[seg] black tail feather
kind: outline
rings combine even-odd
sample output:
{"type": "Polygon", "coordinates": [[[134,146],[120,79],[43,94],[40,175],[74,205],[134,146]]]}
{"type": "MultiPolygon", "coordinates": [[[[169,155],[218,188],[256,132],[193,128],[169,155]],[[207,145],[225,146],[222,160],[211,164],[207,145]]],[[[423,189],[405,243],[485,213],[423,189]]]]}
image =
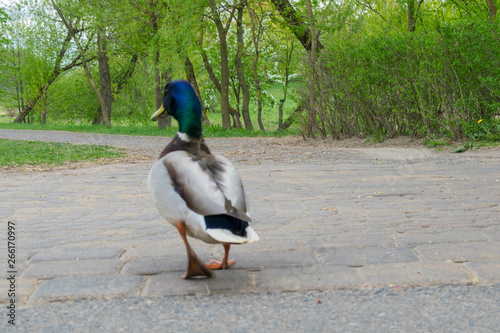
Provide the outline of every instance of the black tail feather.
{"type": "Polygon", "coordinates": [[[213,215],[205,216],[205,222],[208,229],[226,229],[230,231],[235,235],[243,237],[246,237],[246,229],[249,225],[248,222],[239,219],[231,216],[221,214],[219,215],[213,215]]]}

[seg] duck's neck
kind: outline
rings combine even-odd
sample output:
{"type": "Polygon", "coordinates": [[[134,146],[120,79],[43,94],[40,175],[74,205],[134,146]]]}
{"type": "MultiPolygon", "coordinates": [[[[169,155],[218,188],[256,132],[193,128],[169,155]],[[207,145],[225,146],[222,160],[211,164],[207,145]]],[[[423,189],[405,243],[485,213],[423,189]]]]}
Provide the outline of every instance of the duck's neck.
{"type": "Polygon", "coordinates": [[[178,120],[179,124],[179,133],[181,133],[185,135],[191,139],[200,139],[202,136],[202,126],[200,117],[193,117],[192,114],[188,114],[183,118],[185,119],[180,119],[178,120]]]}
{"type": "Polygon", "coordinates": [[[179,133],[181,133],[191,139],[200,139],[202,136],[202,132],[201,123],[200,126],[191,126],[187,128],[185,132],[184,132],[180,130],[179,133]]]}
{"type": "Polygon", "coordinates": [[[161,158],[173,151],[185,151],[192,155],[197,156],[202,152],[210,154],[209,148],[205,145],[202,135],[200,138],[191,138],[185,133],[179,131],[176,136],[172,139],[162,151],[159,158],[161,158]]]}

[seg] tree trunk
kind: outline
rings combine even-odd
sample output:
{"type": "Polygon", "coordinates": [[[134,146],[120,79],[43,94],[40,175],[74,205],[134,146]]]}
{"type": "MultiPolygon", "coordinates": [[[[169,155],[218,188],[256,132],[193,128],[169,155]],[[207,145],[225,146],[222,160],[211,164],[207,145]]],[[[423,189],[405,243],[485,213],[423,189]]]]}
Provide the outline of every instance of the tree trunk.
{"type": "Polygon", "coordinates": [[[285,82],[283,92],[284,90],[284,95],[282,99],[280,100],[279,111],[279,121],[278,130],[284,131],[283,116],[283,111],[284,105],[286,101],[289,82],[289,74],[292,58],[293,57],[294,45],[293,40],[290,47],[290,49],[287,49],[285,61],[285,82]]]}
{"type": "Polygon", "coordinates": [[[224,128],[229,129],[231,128],[229,108],[229,73],[228,54],[226,36],[224,35],[220,35],[221,40],[220,41],[221,70],[221,103],[222,123],[224,128]]]}
{"type": "Polygon", "coordinates": [[[242,60],[244,50],[243,29],[243,23],[244,3],[242,3],[238,6],[237,25],[237,52],[235,62],[235,66],[237,73],[240,86],[242,90],[243,98],[241,111],[245,125],[246,129],[251,131],[253,128],[249,112],[250,92],[244,74],[242,60]]]}
{"type": "MultiPolygon", "coordinates": [[[[113,98],[111,80],[110,70],[109,65],[109,58],[107,54],[106,40],[103,36],[103,31],[100,29],[97,36],[98,50],[98,58],[100,81],[100,91],[104,101],[108,118],[111,119],[111,110],[113,98]]],[[[104,120],[98,109],[98,113],[94,119],[93,124],[104,124],[104,120]]]]}
{"type": "Polygon", "coordinates": [[[13,123],[20,123],[24,121],[26,117],[31,111],[35,106],[38,101],[45,95],[47,90],[54,80],[52,79],[45,85],[41,87],[37,95],[26,104],[24,106],[22,110],[15,119],[13,123]]]}
{"type": "MultiPolygon", "coordinates": [[[[159,65],[160,59],[160,52],[158,48],[155,52],[154,63],[154,74],[155,88],[154,92],[155,104],[155,110],[158,110],[161,106],[163,102],[163,90],[164,86],[170,79],[168,73],[164,72],[163,77],[164,79],[162,83],[162,76],[160,73],[159,65]]],[[[153,36],[156,36],[160,28],[158,24],[159,18],[158,12],[155,9],[156,2],[152,1],[148,3],[149,7],[149,11],[147,11],[147,15],[149,16],[150,20],[149,24],[151,24],[153,28],[153,36]]],[[[157,120],[157,125],[159,130],[163,130],[167,127],[171,127],[171,116],[166,117],[162,117],[157,120]]]]}
{"type": "MultiPolygon", "coordinates": [[[[272,2],[281,15],[288,23],[292,31],[307,51],[311,50],[311,44],[313,39],[311,37],[311,31],[309,30],[304,22],[297,13],[291,3],[287,0],[272,0],[272,2]]],[[[323,45],[318,42],[318,47],[322,49],[323,45]]]]}
{"type": "Polygon", "coordinates": [[[415,0],[407,0],[408,7],[407,20],[407,30],[410,32],[414,32],[415,30],[415,0]]]}
{"type": "Polygon", "coordinates": [[[43,105],[41,112],[39,122],[41,124],[46,124],[47,116],[47,102],[48,104],[47,98],[47,94],[44,94],[43,98],[43,102],[42,107],[43,105]]]}
{"type": "Polygon", "coordinates": [[[310,101],[310,107],[308,120],[307,133],[307,137],[314,137],[315,132],[318,127],[317,120],[317,106],[315,86],[317,80],[316,71],[316,63],[317,51],[318,51],[316,34],[314,12],[313,14],[311,0],[306,0],[306,4],[308,15],[310,21],[311,43],[311,48],[308,52],[310,69],[311,73],[309,78],[308,89],[310,101]]]}
{"type": "Polygon", "coordinates": [[[195,93],[200,101],[201,105],[202,117],[202,123],[205,125],[209,126],[210,122],[207,116],[204,104],[202,100],[200,91],[197,82],[195,74],[193,65],[189,57],[187,55],[185,58],[185,68],[187,79],[190,82],[194,89],[195,93]]]}
{"type": "Polygon", "coordinates": [[[279,115],[278,129],[282,131],[284,130],[283,127],[283,111],[284,105],[286,101],[287,95],[287,90],[289,81],[288,68],[286,68],[285,71],[285,80],[284,95],[282,99],[280,99],[279,111],[279,115]]]}
{"type": "Polygon", "coordinates": [[[257,106],[258,124],[261,131],[264,132],[265,128],[262,122],[262,99],[260,81],[258,75],[259,48],[259,44],[262,25],[262,17],[258,18],[256,13],[252,11],[250,16],[251,18],[251,25],[252,39],[254,47],[255,53],[252,65],[252,68],[257,96],[257,106]],[[258,24],[258,27],[256,27],[256,20],[258,24]]]}
{"type": "Polygon", "coordinates": [[[114,91],[114,95],[118,95],[125,86],[130,78],[131,78],[135,70],[136,65],[138,60],[138,56],[137,54],[133,54],[128,67],[119,77],[116,81],[116,88],[114,91]]]}
{"type": "MultiPolygon", "coordinates": [[[[159,67],[158,69],[159,63],[160,52],[161,51],[157,50],[155,56],[154,65],[155,71],[154,75],[155,85],[155,110],[158,110],[161,106],[163,102],[163,86],[171,80],[167,72],[164,72],[163,77],[163,83],[162,78],[160,74],[159,67]]],[[[160,117],[157,121],[157,125],[159,130],[163,130],[171,126],[171,116],[166,117],[160,117]]]]}
{"type": "Polygon", "coordinates": [[[295,121],[298,116],[302,113],[303,109],[302,105],[299,105],[293,112],[285,121],[283,125],[282,130],[285,130],[291,126],[295,121]]]}
{"type": "MultiPolygon", "coordinates": [[[[222,90],[220,81],[218,79],[215,74],[206,54],[203,50],[202,48],[203,40],[203,35],[204,34],[200,33],[199,46],[200,44],[200,51],[204,64],[204,66],[207,71],[212,82],[217,90],[218,90],[219,94],[222,94],[222,90]]],[[[241,128],[241,124],[239,121],[239,114],[229,103],[229,112],[232,117],[233,115],[233,120],[235,120],[235,114],[238,121],[234,123],[239,125],[238,129],[239,128],[241,128]]],[[[228,90],[229,92],[229,87],[228,90]]]]}
{"type": "Polygon", "coordinates": [[[220,94],[221,90],[221,85],[213,70],[213,69],[203,48],[203,40],[204,36],[203,35],[203,31],[201,31],[199,37],[198,44],[200,48],[200,53],[202,57],[204,65],[205,68],[211,80],[215,87],[219,92],[220,94]]]}
{"type": "Polygon", "coordinates": [[[486,3],[488,7],[490,22],[491,22],[495,19],[497,11],[497,7],[495,1],[496,0],[486,0],[486,3]]]}
{"type": "Polygon", "coordinates": [[[279,112],[278,117],[279,117],[278,130],[284,131],[283,130],[283,110],[284,104],[286,100],[286,92],[285,92],[284,96],[281,100],[280,98],[279,112]]]}
{"type": "MultiPolygon", "coordinates": [[[[115,96],[119,95],[119,94],[135,71],[135,67],[137,63],[138,58],[137,54],[133,54],[131,59],[128,68],[118,76],[114,83],[116,88],[112,90],[111,97],[111,101],[115,101],[115,96]]],[[[93,124],[102,124],[102,118],[100,112],[100,106],[97,109],[96,115],[93,121],[93,124]]],[[[111,82],[110,86],[111,90],[113,88],[113,84],[111,82]]],[[[102,82],[101,84],[101,94],[102,92],[102,82]]],[[[111,111],[109,114],[111,115],[111,111]]]]}
{"type": "Polygon", "coordinates": [[[98,99],[100,105],[101,115],[103,120],[103,124],[108,127],[112,126],[111,125],[109,116],[107,111],[105,102],[94,80],[93,79],[89,69],[88,68],[86,63],[84,60],[83,66],[88,80],[98,99]]]}
{"type": "Polygon", "coordinates": [[[220,45],[221,71],[221,111],[223,128],[227,129],[231,129],[231,120],[229,106],[229,69],[228,56],[227,37],[227,33],[229,26],[234,14],[234,7],[232,10],[227,23],[227,28],[224,27],[221,20],[220,14],[217,10],[216,5],[214,0],[209,0],[209,2],[213,16],[212,18],[216,25],[218,33],[220,45]]]}
{"type": "MultiPolygon", "coordinates": [[[[163,96],[162,92],[162,88],[160,80],[160,75],[158,67],[159,59],[159,50],[157,50],[155,55],[154,64],[154,77],[155,87],[154,92],[155,106],[155,110],[158,110],[161,106],[163,102],[162,100],[163,96]]],[[[159,130],[164,130],[167,126],[166,122],[164,118],[159,118],[157,121],[157,125],[159,130]]]]}

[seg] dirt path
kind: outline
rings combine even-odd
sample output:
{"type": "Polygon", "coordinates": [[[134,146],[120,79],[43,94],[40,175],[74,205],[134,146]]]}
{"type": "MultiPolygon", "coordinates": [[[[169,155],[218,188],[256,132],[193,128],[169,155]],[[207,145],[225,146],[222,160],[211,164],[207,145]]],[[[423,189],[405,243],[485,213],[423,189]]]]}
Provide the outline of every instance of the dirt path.
{"type": "MultiPolygon", "coordinates": [[[[334,141],[330,139],[304,139],[290,136],[281,138],[268,137],[240,138],[208,138],[207,142],[213,153],[222,154],[229,158],[236,164],[267,164],[277,162],[286,162],[293,164],[316,163],[320,164],[343,163],[373,163],[373,157],[396,163],[405,163],[418,159],[439,159],[448,163],[465,158],[483,157],[492,156],[500,157],[500,148],[485,148],[460,154],[451,154],[453,147],[446,147],[441,150],[427,148],[423,145],[421,140],[403,137],[387,140],[381,143],[358,138],[334,141]]],[[[98,164],[123,163],[151,163],[171,138],[161,137],[114,135],[52,131],[10,130],[0,129],[0,138],[10,139],[55,142],[64,142],[76,144],[87,144],[108,145],[126,149],[127,155],[123,158],[111,160],[100,160],[98,164]]],[[[78,168],[93,163],[85,162],[69,162],[62,166],[38,166],[6,167],[3,171],[43,171],[68,168],[78,168]]]]}

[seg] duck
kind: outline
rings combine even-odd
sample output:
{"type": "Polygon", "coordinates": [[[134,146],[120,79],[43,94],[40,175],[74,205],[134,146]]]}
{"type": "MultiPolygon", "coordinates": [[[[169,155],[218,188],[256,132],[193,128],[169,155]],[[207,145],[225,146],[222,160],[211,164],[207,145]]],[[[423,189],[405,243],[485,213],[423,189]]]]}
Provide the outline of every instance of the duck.
{"type": "Polygon", "coordinates": [[[236,244],[252,243],[258,241],[259,237],[252,227],[252,221],[250,217],[248,200],[239,174],[230,161],[224,156],[212,154],[203,137],[202,130],[201,104],[191,84],[184,80],[174,80],[165,85],[161,107],[150,117],[154,121],[169,115],[178,121],[179,128],[178,132],[162,151],[150,170],[147,183],[152,199],[161,216],[176,228],[184,243],[187,254],[187,269],[182,278],[187,279],[195,277],[212,277],[212,270],[227,269],[235,263],[234,259],[228,260],[231,245],[236,244]],[[224,249],[223,261],[209,260],[206,264],[199,259],[188,241],[187,236],[212,244],[221,244],[224,249]]]}

